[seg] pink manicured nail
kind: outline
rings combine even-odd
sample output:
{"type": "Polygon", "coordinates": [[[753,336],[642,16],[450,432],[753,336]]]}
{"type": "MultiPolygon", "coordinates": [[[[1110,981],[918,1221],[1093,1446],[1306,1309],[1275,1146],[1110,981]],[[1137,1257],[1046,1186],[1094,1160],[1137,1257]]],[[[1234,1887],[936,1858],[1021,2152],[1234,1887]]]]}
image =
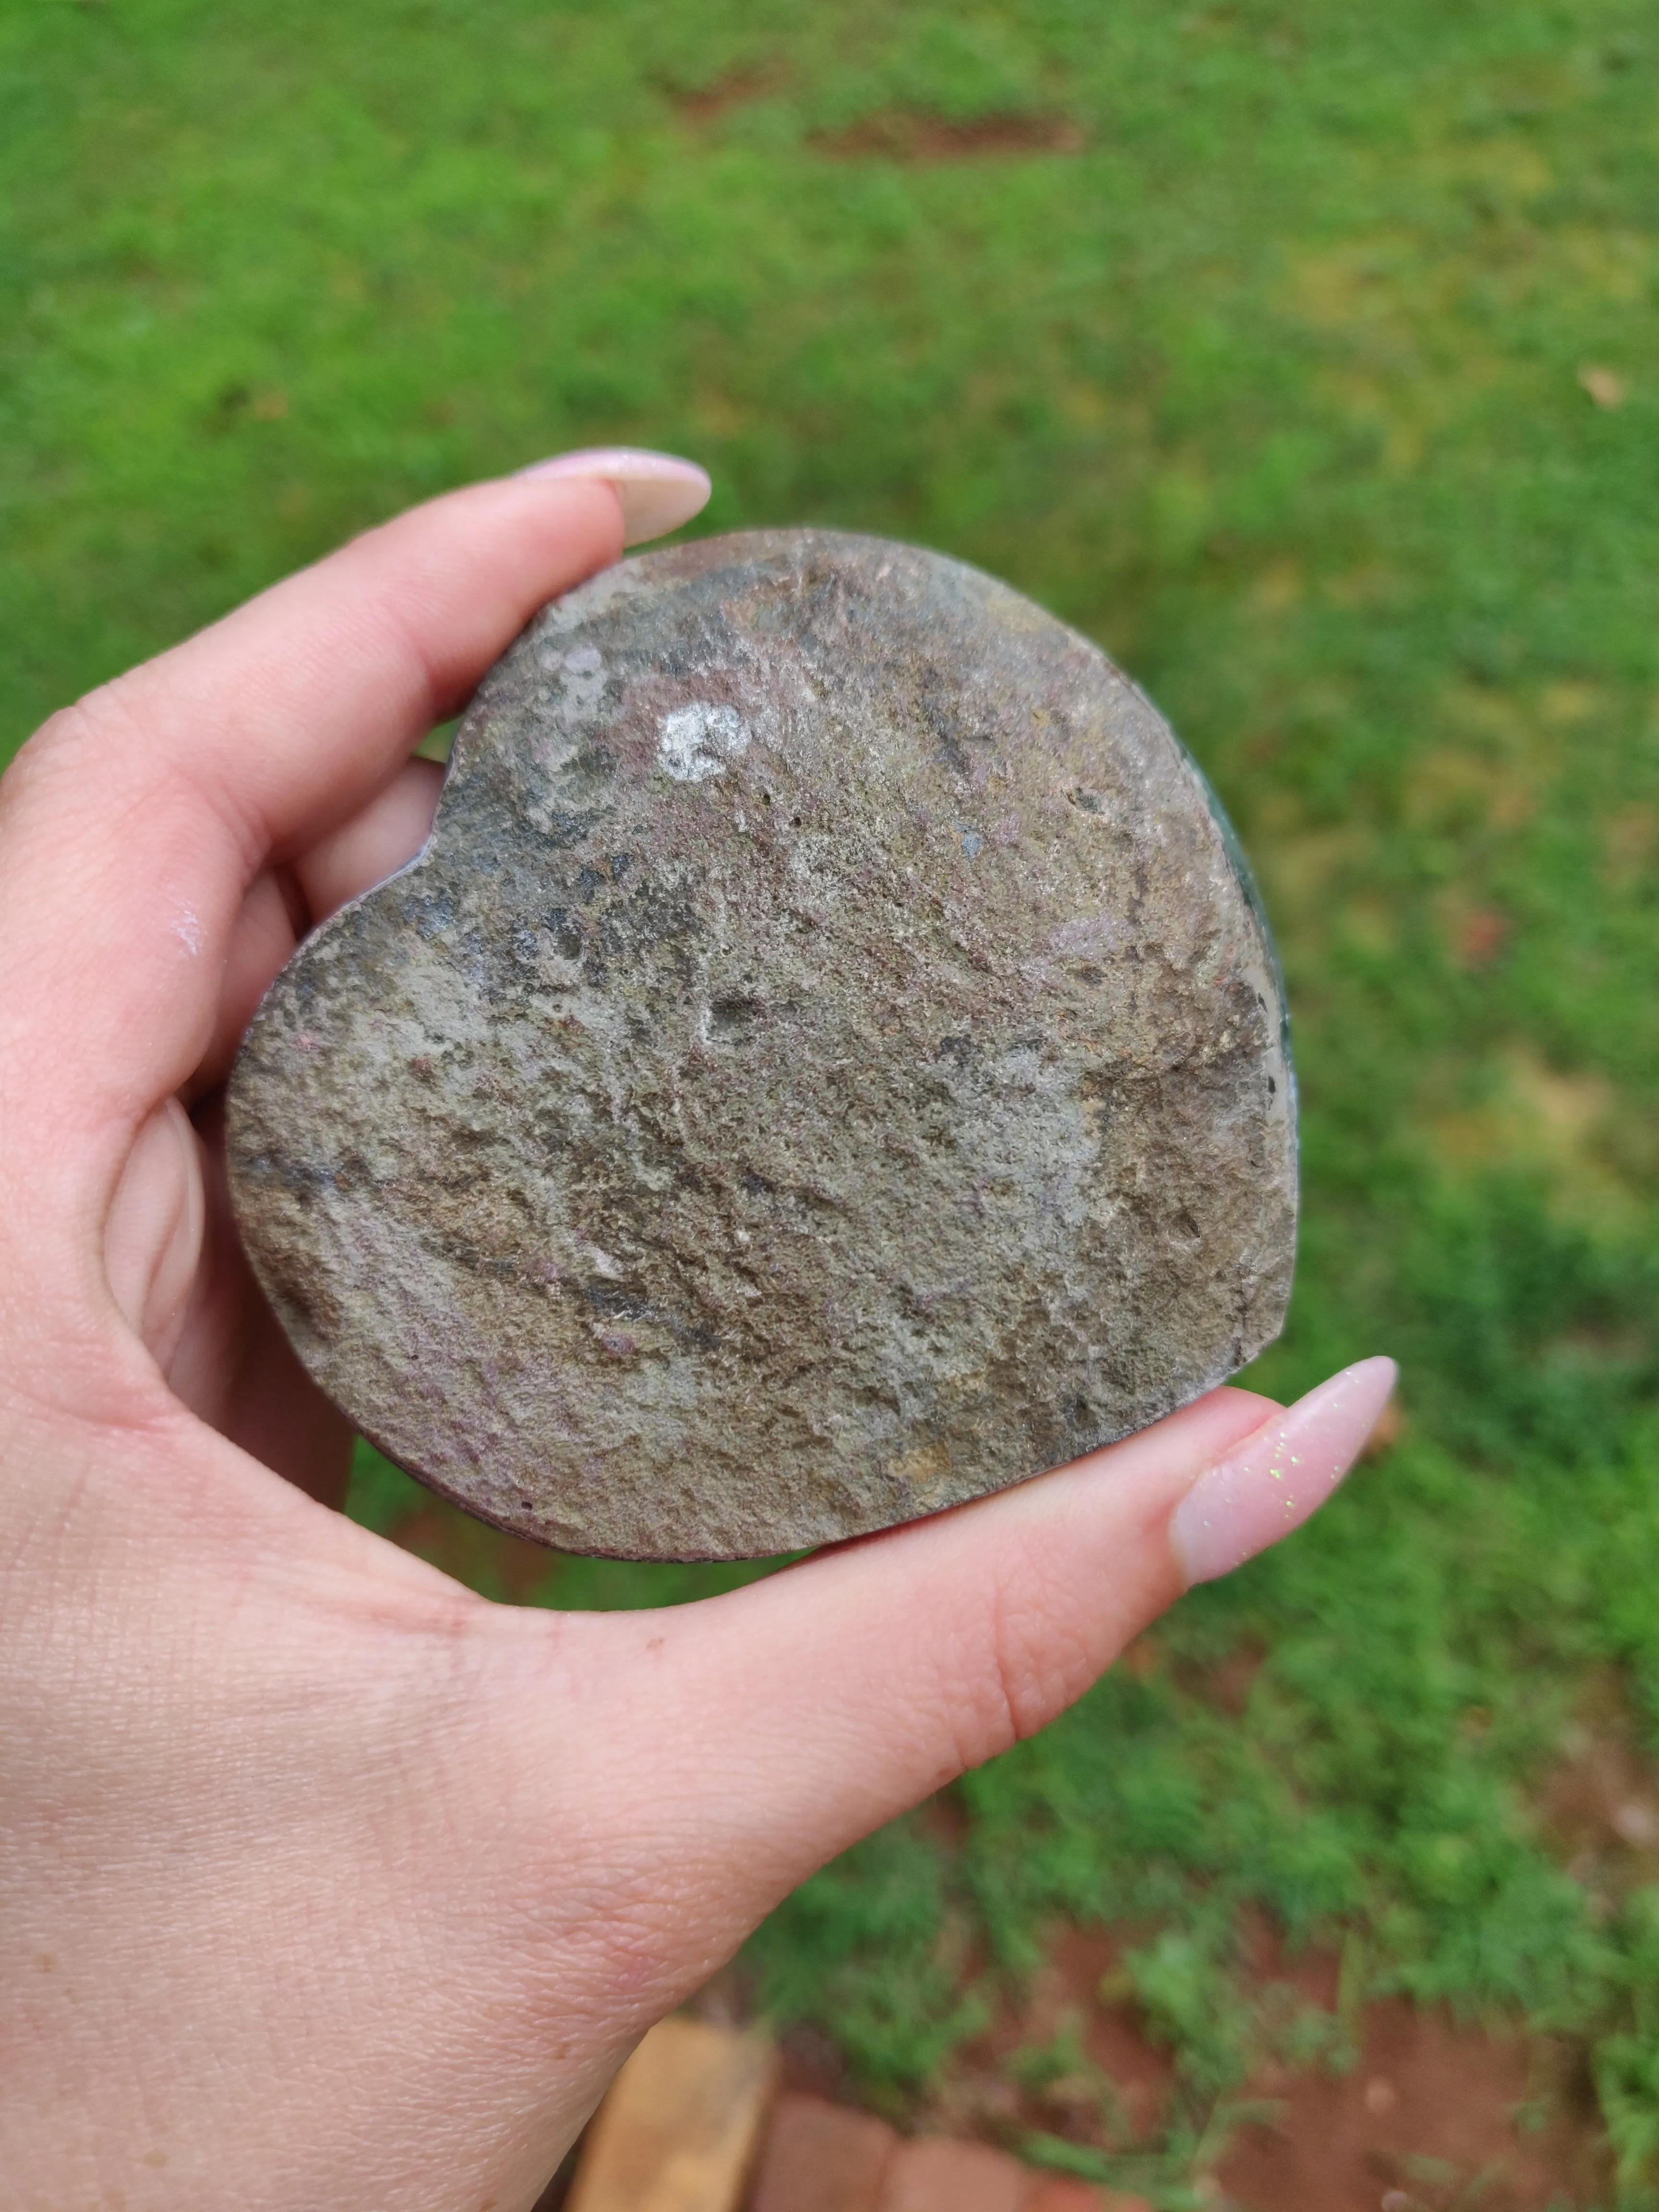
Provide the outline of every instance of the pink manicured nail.
{"type": "Polygon", "coordinates": [[[1374,1357],[1343,1370],[1243,1440],[1232,1454],[1200,1476],[1170,1517],[1170,1537],[1189,1586],[1223,1576],[1299,1525],[1330,1495],[1360,1452],[1394,1387],[1398,1370],[1393,1359],[1374,1357]]]}
{"type": "Polygon", "coordinates": [[[624,544],[633,545],[657,537],[679,526],[702,509],[713,489],[708,473],[696,464],[674,456],[643,449],[617,447],[578,450],[533,464],[517,472],[525,477],[598,480],[609,483],[617,494],[624,517],[624,544]]]}

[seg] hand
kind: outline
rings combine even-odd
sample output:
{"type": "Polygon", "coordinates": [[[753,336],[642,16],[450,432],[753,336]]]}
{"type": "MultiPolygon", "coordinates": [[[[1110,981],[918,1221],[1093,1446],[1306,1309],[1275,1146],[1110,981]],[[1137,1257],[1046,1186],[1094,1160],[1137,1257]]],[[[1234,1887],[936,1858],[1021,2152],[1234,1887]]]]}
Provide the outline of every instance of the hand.
{"type": "Polygon", "coordinates": [[[962,1510],[823,1555],[732,1595],[663,1613],[563,1616],[491,1606],[334,1512],[350,1440],[276,1333],[234,1245],[216,1157],[217,1091],[251,1009],[302,930],[416,850],[431,820],[438,771],[408,757],[541,602],[617,556],[639,484],[614,455],[464,490],[403,516],[53,720],[0,784],[0,2168],[11,2210],[451,2211],[529,2206],[635,2038],[714,1970],[771,1906],[833,1852],[1060,1711],[1189,1581],[1224,1571],[1311,1510],[1358,1449],[1393,1380],[1389,1362],[1364,1362],[1285,1415],[1259,1396],[1224,1389],[1115,1449],[962,1510]]]}

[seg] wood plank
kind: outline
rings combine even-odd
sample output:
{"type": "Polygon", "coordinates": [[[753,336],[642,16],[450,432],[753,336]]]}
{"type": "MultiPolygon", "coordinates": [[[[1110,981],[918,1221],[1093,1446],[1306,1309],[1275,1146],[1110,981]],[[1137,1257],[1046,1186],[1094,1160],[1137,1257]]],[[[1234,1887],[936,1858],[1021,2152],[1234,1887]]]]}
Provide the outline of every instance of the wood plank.
{"type": "Polygon", "coordinates": [[[591,2124],[567,2212],[738,2212],[774,2094],[776,2056],[765,2039],[672,2016],[652,2030],[623,2068],[591,2124]]]}

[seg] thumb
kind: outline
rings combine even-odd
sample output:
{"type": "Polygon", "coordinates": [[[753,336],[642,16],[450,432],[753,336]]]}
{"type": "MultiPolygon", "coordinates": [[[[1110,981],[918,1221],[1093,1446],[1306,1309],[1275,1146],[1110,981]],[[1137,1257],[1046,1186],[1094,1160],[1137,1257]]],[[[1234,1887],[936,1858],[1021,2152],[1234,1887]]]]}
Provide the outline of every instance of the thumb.
{"type": "Polygon", "coordinates": [[[1395,1363],[1378,1358],[1346,1370],[1286,1411],[1248,1391],[1219,1389],[1145,1432],[1034,1480],[955,1511],[824,1554],[739,1593],[675,1612],[611,1619],[632,1651],[613,1653],[606,1674],[622,1708],[599,1735],[618,1747],[604,1796],[637,1843],[640,1900],[663,1911],[662,1955],[684,1959],[687,1985],[728,1953],[764,1912],[825,1860],[885,1820],[1045,1724],[1090,1686],[1128,1641],[1192,1583],[1225,1572],[1299,1523],[1330,1493],[1358,1453],[1394,1386],[1395,1363]]]}

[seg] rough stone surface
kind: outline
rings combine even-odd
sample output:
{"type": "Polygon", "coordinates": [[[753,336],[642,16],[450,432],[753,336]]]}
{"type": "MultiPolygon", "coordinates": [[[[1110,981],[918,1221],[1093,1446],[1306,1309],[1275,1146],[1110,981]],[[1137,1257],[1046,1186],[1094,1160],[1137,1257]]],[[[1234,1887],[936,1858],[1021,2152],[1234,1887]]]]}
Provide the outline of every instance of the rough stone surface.
{"type": "Polygon", "coordinates": [[[543,611],[487,678],[459,734],[432,842],[414,863],[332,918],[301,947],[261,1005],[234,1074],[229,1118],[233,1191],[254,1267],[308,1370],[373,1440],[431,1486],[508,1529],[570,1548],[635,1557],[757,1556],[864,1532],[994,1490],[1148,1424],[1224,1379],[1279,1331],[1291,1280],[1296,1199],[1294,1102],[1276,963],[1241,859],[1201,776],[1152,707],[1096,647],[997,581],[938,556],[884,541],[800,530],[718,538],[625,561],[543,611]]]}

